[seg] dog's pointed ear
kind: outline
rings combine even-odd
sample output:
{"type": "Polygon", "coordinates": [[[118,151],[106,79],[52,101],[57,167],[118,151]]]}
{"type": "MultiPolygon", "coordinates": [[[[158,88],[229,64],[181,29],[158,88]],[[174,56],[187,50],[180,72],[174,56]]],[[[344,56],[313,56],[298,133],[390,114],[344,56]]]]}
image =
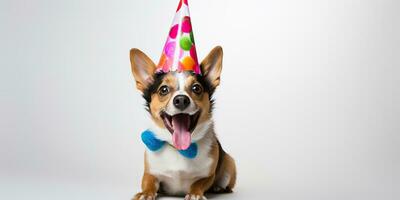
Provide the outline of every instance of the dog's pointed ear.
{"type": "Polygon", "coordinates": [[[202,61],[200,66],[203,74],[206,78],[212,85],[215,89],[220,83],[220,76],[222,69],[223,50],[221,46],[217,46],[212,50],[211,51],[206,58],[202,61]]]}
{"type": "Polygon", "coordinates": [[[136,82],[136,88],[143,92],[153,81],[153,75],[156,69],[156,66],[150,58],[144,53],[138,49],[134,48],[130,50],[130,55],[131,67],[132,73],[136,82]]]}

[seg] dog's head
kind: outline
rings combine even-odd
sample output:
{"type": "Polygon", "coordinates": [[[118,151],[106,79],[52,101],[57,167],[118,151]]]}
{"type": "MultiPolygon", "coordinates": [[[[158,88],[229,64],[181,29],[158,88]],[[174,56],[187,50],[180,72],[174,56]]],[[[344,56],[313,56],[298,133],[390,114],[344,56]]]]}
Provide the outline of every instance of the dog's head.
{"type": "Polygon", "coordinates": [[[151,59],[138,49],[131,49],[130,54],[131,66],[133,75],[136,81],[136,87],[141,91],[146,102],[147,109],[151,115],[152,119],[158,127],[166,131],[156,131],[157,137],[171,143],[178,149],[187,149],[193,140],[198,140],[204,137],[205,133],[211,124],[211,115],[213,103],[212,95],[215,89],[220,83],[220,75],[222,68],[222,59],[223,55],[222,48],[218,46],[213,49],[200,65],[202,71],[202,75],[198,75],[189,71],[181,72],[156,73],[156,66],[151,59]]]}

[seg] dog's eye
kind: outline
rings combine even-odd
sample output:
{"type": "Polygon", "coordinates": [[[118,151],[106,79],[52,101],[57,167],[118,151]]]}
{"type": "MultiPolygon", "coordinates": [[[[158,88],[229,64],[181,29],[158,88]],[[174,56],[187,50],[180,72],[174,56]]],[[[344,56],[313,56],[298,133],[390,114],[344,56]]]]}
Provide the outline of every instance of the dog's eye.
{"type": "Polygon", "coordinates": [[[159,94],[162,96],[164,96],[168,94],[169,92],[169,87],[165,85],[163,86],[161,86],[159,90],[159,94]]]}
{"type": "Polygon", "coordinates": [[[192,87],[192,91],[196,94],[201,94],[203,90],[201,86],[200,85],[196,83],[196,85],[195,83],[192,87]]]}

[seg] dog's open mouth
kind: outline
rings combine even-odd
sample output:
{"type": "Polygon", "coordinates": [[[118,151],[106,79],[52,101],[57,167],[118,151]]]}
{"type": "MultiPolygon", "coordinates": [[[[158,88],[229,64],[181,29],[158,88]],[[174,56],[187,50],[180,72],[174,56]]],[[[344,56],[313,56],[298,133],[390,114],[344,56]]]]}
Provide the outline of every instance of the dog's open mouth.
{"type": "Polygon", "coordinates": [[[190,147],[191,141],[191,134],[196,127],[200,115],[200,111],[197,111],[196,113],[192,115],[184,113],[177,114],[172,116],[167,114],[168,113],[162,112],[161,115],[160,115],[164,123],[165,127],[169,130],[172,135],[173,142],[175,147],[179,150],[185,150],[190,147]]]}

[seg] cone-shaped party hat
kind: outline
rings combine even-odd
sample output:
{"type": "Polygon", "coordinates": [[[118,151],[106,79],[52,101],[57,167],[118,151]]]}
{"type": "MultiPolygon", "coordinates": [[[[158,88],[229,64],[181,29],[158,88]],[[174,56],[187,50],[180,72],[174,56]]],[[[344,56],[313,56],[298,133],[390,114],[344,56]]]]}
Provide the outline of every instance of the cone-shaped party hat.
{"type": "Polygon", "coordinates": [[[176,71],[180,72],[185,71],[192,71],[197,74],[201,74],[200,65],[199,67],[197,56],[193,33],[190,16],[188,4],[188,0],[179,0],[178,8],[177,8],[175,16],[166,42],[157,68],[157,72],[163,72],[176,71]]]}

